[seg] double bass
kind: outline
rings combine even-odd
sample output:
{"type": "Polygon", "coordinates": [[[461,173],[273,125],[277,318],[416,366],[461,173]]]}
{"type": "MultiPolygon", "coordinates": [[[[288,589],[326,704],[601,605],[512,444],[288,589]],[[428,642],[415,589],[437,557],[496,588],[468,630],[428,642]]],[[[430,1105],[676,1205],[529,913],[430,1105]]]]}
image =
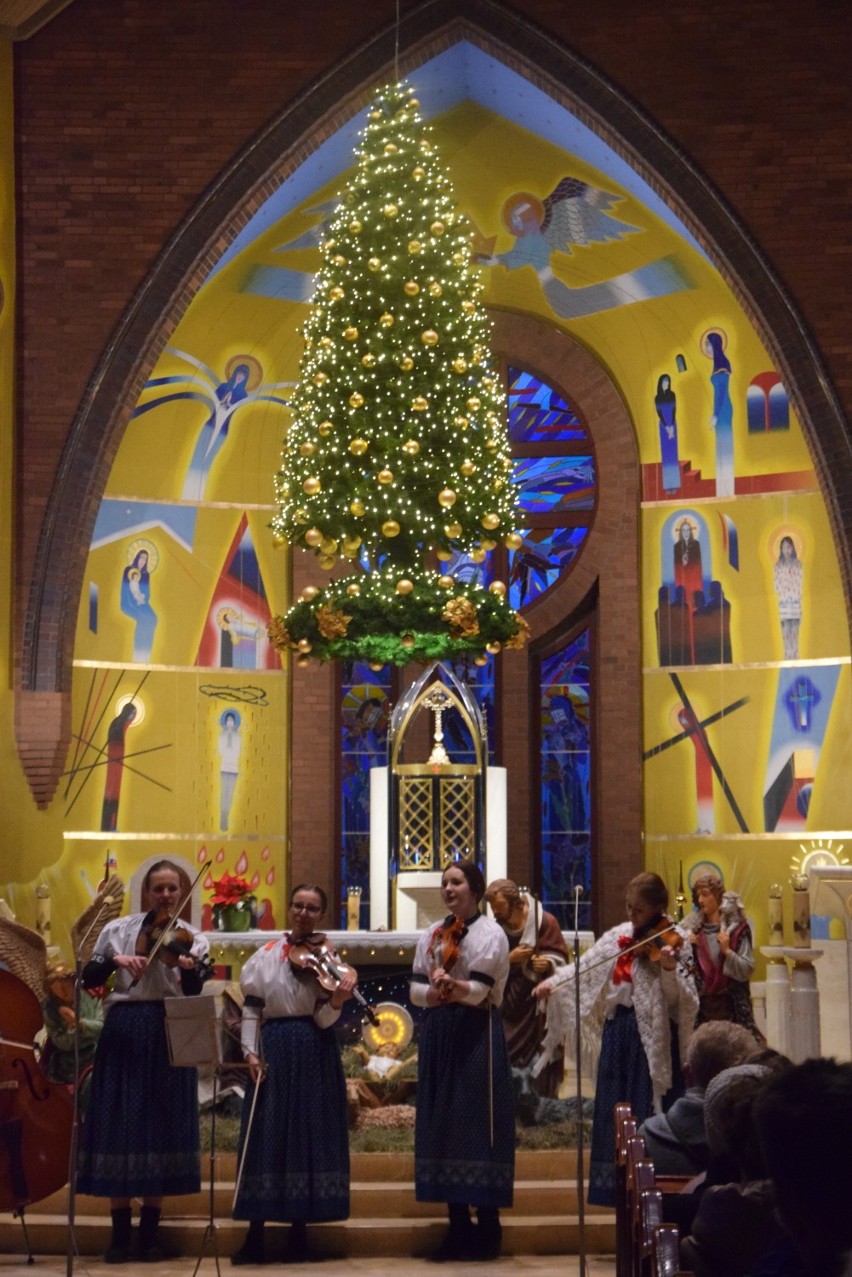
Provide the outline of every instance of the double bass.
{"type": "Polygon", "coordinates": [[[24,982],[6,970],[0,970],[0,1210],[22,1214],[26,1206],[39,1201],[62,1188],[67,1183],[74,1116],[74,1103],[64,1084],[48,1080],[36,1057],[34,1039],[43,1026],[42,1011],[36,996],[24,982]]]}

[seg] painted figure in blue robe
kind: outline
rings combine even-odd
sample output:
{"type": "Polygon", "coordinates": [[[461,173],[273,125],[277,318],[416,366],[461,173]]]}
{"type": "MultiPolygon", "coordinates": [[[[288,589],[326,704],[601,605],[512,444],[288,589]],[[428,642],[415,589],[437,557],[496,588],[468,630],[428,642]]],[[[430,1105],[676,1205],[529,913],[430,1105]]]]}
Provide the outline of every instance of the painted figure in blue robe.
{"type": "Polygon", "coordinates": [[[131,562],[123,571],[120,598],[121,611],[135,622],[132,660],[137,663],[147,663],[150,659],[157,619],[150,602],[149,550],[140,548],[131,562]]]}
{"type": "Polygon", "coordinates": [[[246,399],[248,393],[247,386],[249,371],[248,365],[241,363],[236,366],[228,379],[216,387],[215,394],[217,402],[212,413],[202,428],[196,444],[184,484],[182,496],[190,500],[203,500],[207,478],[213,463],[228,435],[230,418],[239,404],[246,399]]]}
{"type": "Polygon", "coordinates": [[[678,433],[676,415],[676,396],[671,387],[671,378],[667,373],[659,377],[654,401],[658,417],[662,471],[662,488],[667,493],[677,493],[681,485],[680,464],[678,450],[678,433]]]}
{"type": "Polygon", "coordinates": [[[710,379],[713,390],[713,411],[710,423],[716,434],[716,496],[734,496],[733,408],[730,393],[731,364],[723,349],[724,338],[719,331],[710,331],[705,338],[705,350],[713,358],[713,369],[710,379]]]}

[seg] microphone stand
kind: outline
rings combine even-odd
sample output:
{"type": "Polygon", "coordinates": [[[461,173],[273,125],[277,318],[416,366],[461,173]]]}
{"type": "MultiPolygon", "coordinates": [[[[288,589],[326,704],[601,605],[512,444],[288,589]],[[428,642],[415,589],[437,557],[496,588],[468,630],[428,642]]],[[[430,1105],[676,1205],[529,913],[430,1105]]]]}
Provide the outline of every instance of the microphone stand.
{"type": "Polygon", "coordinates": [[[68,1223],[68,1238],[66,1260],[66,1277],[72,1277],[76,1250],[74,1231],[76,1203],[77,1169],[79,1142],[79,1089],[80,1021],[82,986],[82,955],[89,937],[106,909],[114,903],[113,897],[105,896],[99,909],[75,952],[74,1005],[74,1080],[71,1141],[69,1156],[68,1223]]]}
{"type": "Polygon", "coordinates": [[[581,1019],[579,963],[580,959],[578,918],[580,897],[582,889],[578,884],[575,888],[575,921],[573,945],[573,956],[575,968],[575,1052],[577,1111],[577,1186],[578,1208],[579,1258],[578,1277],[586,1277],[587,1270],[586,1261],[585,1211],[584,1190],[584,1153],[583,1106],[581,1064],[581,1019]]]}

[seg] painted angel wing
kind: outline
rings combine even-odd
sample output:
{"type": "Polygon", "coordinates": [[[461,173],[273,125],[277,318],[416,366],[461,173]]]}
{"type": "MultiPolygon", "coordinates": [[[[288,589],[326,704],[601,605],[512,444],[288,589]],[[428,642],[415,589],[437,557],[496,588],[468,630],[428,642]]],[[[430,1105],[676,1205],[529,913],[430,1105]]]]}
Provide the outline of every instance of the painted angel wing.
{"type": "Polygon", "coordinates": [[[121,878],[116,875],[111,875],[92,903],[83,911],[71,928],[71,939],[73,952],[83,966],[91,958],[97,939],[106,924],[121,915],[124,896],[124,884],[121,878]]]}
{"type": "Polygon", "coordinates": [[[541,229],[553,249],[569,252],[572,244],[583,246],[593,243],[602,243],[621,238],[627,234],[640,230],[611,216],[608,210],[622,198],[604,191],[573,177],[564,177],[544,202],[545,216],[541,229]]]}
{"type": "Polygon", "coordinates": [[[44,939],[38,932],[15,921],[13,916],[7,910],[0,918],[0,964],[29,987],[41,1003],[45,999],[46,947],[44,939]]]}

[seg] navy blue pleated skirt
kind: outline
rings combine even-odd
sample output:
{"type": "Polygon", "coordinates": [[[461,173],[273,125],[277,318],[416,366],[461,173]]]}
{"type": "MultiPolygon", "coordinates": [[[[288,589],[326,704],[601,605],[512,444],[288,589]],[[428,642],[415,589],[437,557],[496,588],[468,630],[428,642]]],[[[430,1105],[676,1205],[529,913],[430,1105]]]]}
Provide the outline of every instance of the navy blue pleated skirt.
{"type": "Polygon", "coordinates": [[[588,1200],[591,1204],[615,1206],[614,1105],[619,1102],[628,1101],[638,1125],[653,1113],[653,1088],[646,1056],[641,1040],[633,1008],[618,1007],[614,1018],[605,1020],[596,1083],[590,1160],[588,1200]]]}
{"type": "Polygon", "coordinates": [[[433,1201],[499,1208],[512,1205],[514,1170],[515,1114],[510,1066],[503,1027],[498,1011],[459,1004],[431,1008],[424,1017],[420,1035],[415,1144],[415,1183],[417,1201],[433,1201]],[[488,1037],[492,1044],[491,1066],[489,1070],[488,1037]]]}
{"type": "Polygon", "coordinates": [[[96,1052],[89,1099],[81,1135],[77,1190],[84,1194],[111,1197],[153,1197],[193,1193],[200,1190],[200,1167],[197,1075],[195,1068],[175,1067],[170,1064],[165,1025],[165,1007],[161,1001],[117,1003],[109,1009],[96,1052]]]}
{"type": "MultiPolygon", "coordinates": [[[[349,1214],[349,1149],[345,1082],[334,1029],[319,1029],[312,1017],[270,1019],[262,1028],[262,1047],[268,1073],[259,1088],[240,1187],[233,1213],[235,1219],[320,1222],[347,1218],[349,1214]]],[[[244,1098],[238,1165],[245,1147],[254,1091],[250,1085],[244,1098]]]]}

